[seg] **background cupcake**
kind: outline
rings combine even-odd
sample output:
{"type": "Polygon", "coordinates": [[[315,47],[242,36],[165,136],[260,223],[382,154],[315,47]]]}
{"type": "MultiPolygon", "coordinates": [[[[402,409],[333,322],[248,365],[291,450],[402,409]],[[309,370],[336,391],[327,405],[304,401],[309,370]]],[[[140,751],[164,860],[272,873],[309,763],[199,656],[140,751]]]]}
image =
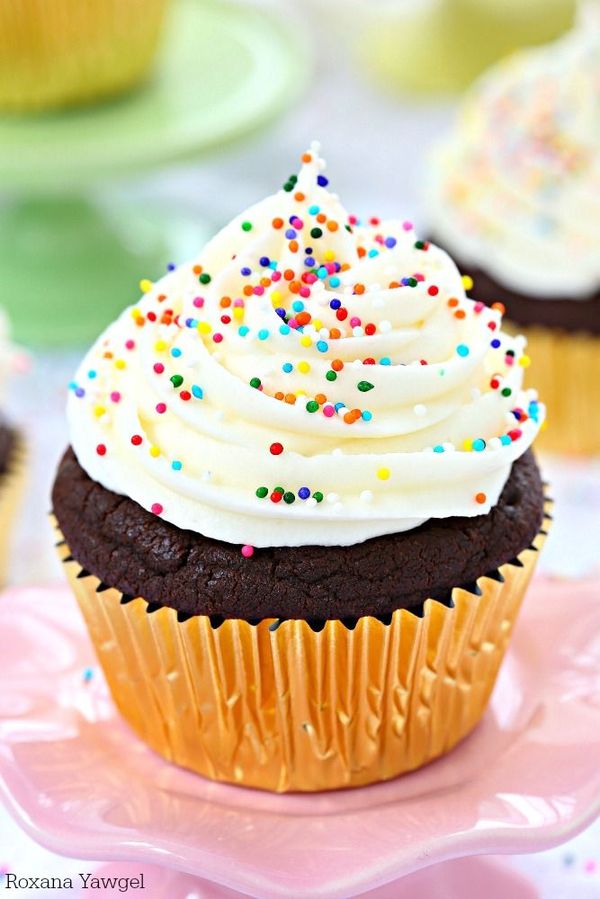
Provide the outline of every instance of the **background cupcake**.
{"type": "Polygon", "coordinates": [[[167,0],[40,0],[0,0],[0,110],[21,111],[52,108],[82,103],[117,94],[139,82],[146,75],[156,50],[167,0]]]}
{"type": "MultiPolygon", "coordinates": [[[[25,482],[24,449],[23,438],[2,411],[0,406],[0,587],[6,582],[13,523],[25,482]]],[[[0,308],[0,404],[6,402],[7,384],[16,367],[18,355],[10,340],[8,320],[0,308]]]]}
{"type": "Polygon", "coordinates": [[[475,298],[504,304],[510,321],[527,335],[531,353],[536,359],[535,382],[547,403],[549,426],[543,443],[550,448],[585,453],[600,451],[600,423],[596,414],[597,386],[600,381],[600,142],[600,8],[592,3],[583,7],[577,28],[555,44],[514,56],[489,73],[469,95],[453,134],[435,157],[430,202],[431,234],[456,257],[459,266],[473,275],[475,298]]]}
{"type": "Polygon", "coordinates": [[[53,491],[61,551],[117,705],[139,735],[164,756],[212,778],[279,791],[337,788],[387,779],[445,753],[474,726],[483,713],[537,554],[544,512],[543,487],[529,447],[545,414],[534,393],[521,391],[524,341],[501,332],[500,314],[466,298],[460,275],[447,254],[416,238],[408,221],[359,223],[329,190],[315,146],[278,193],[241,214],[209,243],[197,260],[181,266],[153,286],[97,340],[70,386],[69,417],[71,445],[59,467],[53,491]]]}

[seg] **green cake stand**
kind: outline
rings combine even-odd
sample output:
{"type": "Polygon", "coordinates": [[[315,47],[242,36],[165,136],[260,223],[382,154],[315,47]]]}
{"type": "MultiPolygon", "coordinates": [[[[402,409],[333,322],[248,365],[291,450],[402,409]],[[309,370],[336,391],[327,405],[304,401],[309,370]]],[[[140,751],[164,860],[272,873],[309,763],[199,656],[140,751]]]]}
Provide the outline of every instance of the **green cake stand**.
{"type": "Polygon", "coordinates": [[[264,128],[295,101],[306,82],[310,61],[303,40],[281,19],[260,9],[226,3],[175,0],[161,52],[151,79],[141,88],[112,102],[54,114],[0,117],[0,189],[5,197],[0,202],[0,304],[8,310],[16,338],[28,345],[63,346],[88,342],[127,305],[138,298],[140,277],[160,277],[169,261],[181,261],[180,253],[199,249],[205,237],[202,219],[161,203],[126,200],[109,180],[217,151],[234,141],[264,128]]]}

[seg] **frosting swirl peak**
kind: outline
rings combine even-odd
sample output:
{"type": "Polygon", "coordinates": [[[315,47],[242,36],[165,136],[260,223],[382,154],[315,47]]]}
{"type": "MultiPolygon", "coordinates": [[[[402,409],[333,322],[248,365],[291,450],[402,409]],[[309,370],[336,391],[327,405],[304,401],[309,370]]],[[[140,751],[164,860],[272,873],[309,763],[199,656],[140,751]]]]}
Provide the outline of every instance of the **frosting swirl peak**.
{"type": "Polygon", "coordinates": [[[485,514],[497,500],[514,460],[530,446],[545,413],[534,392],[521,390],[525,341],[501,332],[501,311],[467,299],[461,274],[445,252],[415,237],[411,223],[349,217],[329,187],[316,144],[304,156],[300,175],[290,177],[281,191],[238,216],[210,241],[196,260],[177,267],[156,283],[143,282],[144,298],[109,327],[85,357],[71,386],[68,410],[72,445],[81,464],[102,486],[131,498],[177,526],[229,542],[251,546],[344,545],[417,526],[431,517],[485,514]]]}

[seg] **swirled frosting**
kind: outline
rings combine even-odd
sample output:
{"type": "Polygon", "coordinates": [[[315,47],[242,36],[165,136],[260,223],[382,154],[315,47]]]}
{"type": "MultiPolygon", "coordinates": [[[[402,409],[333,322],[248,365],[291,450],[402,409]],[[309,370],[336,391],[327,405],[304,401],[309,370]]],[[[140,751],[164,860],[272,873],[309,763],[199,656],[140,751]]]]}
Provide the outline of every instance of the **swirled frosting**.
{"type": "Polygon", "coordinates": [[[524,341],[501,332],[501,311],[467,299],[459,271],[445,252],[417,239],[408,221],[360,221],[346,213],[336,195],[329,192],[317,146],[313,145],[297,178],[292,175],[281,191],[238,216],[208,243],[197,260],[177,267],[156,283],[142,282],[145,297],[107,329],[84,359],[71,386],[68,410],[72,445],[81,465],[94,480],[182,528],[243,546],[248,555],[254,546],[345,545],[417,526],[429,518],[486,513],[496,502],[514,461],[530,446],[544,415],[533,391],[523,392],[524,341]]]}
{"type": "Polygon", "coordinates": [[[430,198],[431,229],[441,243],[463,263],[486,270],[502,284],[518,292],[546,299],[557,297],[587,298],[600,289],[600,30],[600,7],[590,4],[583,7],[577,28],[555,43],[519,53],[491,70],[469,93],[452,134],[433,159],[430,198]]]}

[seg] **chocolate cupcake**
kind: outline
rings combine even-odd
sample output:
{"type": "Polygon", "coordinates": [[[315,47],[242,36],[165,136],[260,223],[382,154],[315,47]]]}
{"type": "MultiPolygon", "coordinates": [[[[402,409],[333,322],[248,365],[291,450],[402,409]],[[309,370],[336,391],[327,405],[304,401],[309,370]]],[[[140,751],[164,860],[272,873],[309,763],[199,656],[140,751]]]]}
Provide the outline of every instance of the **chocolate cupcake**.
{"type": "Polygon", "coordinates": [[[280,791],[351,787],[393,777],[445,753],[475,726],[485,707],[544,534],[544,491],[530,446],[545,416],[535,392],[521,390],[525,340],[504,334],[499,312],[467,298],[458,269],[444,252],[416,238],[409,222],[357,221],[330,191],[315,144],[278,193],[239,216],[211,241],[196,260],[178,267],[156,284],[144,283],[145,297],[107,329],[85,358],[74,380],[68,406],[71,443],[60,464],[52,493],[60,550],[117,705],[138,734],[163,756],[213,779],[280,791]]]}
{"type": "Polygon", "coordinates": [[[556,43],[516,55],[489,72],[470,93],[452,135],[434,158],[430,196],[430,233],[474,279],[473,296],[487,303],[502,302],[512,329],[525,333],[536,363],[535,382],[547,404],[549,426],[542,443],[551,449],[582,453],[600,452],[600,420],[596,414],[600,374],[600,13],[597,5],[584,5],[577,28],[556,43]]]}

